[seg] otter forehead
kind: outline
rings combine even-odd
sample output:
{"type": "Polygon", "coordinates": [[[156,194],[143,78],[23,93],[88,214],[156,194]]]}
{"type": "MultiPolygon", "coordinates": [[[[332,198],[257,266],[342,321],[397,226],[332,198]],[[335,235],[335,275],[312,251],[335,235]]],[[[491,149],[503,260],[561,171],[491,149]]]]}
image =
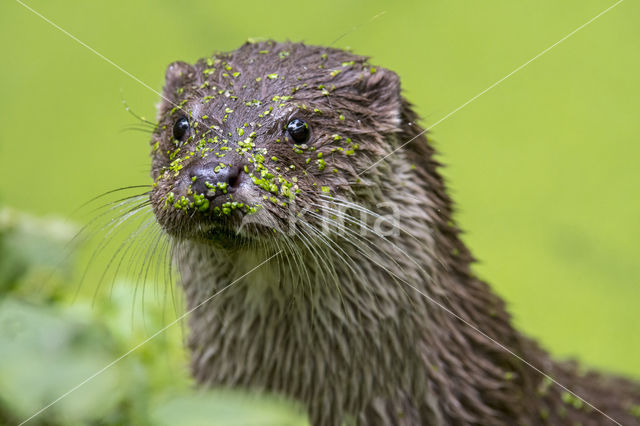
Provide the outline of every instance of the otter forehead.
{"type": "Polygon", "coordinates": [[[371,71],[366,62],[367,58],[336,49],[311,46],[298,43],[284,43],[264,42],[255,44],[247,44],[232,52],[215,54],[211,57],[199,60],[194,67],[199,73],[199,82],[205,86],[217,86],[213,90],[223,95],[227,90],[245,98],[245,102],[255,99],[264,100],[274,97],[275,92],[282,91],[281,96],[289,96],[301,90],[312,89],[306,96],[321,98],[327,95],[327,90],[348,84],[353,84],[355,79],[362,78],[365,74],[344,71],[371,71]]]}
{"type": "Polygon", "coordinates": [[[335,49],[308,46],[301,44],[264,42],[255,44],[246,44],[237,50],[229,53],[220,53],[200,60],[192,67],[178,62],[173,70],[171,66],[167,73],[167,83],[174,92],[173,113],[176,107],[189,110],[199,119],[206,114],[208,120],[222,128],[250,125],[261,126],[287,113],[282,108],[293,107],[320,112],[322,106],[333,108],[329,98],[332,92],[347,87],[351,87],[376,69],[366,64],[366,58],[335,49]]]}

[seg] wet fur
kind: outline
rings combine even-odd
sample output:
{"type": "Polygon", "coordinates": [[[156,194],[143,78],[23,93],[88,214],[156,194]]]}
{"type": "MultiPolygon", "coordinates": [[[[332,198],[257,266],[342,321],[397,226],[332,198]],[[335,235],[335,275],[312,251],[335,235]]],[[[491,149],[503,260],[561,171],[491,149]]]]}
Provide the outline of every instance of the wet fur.
{"type": "MultiPolygon", "coordinates": [[[[366,59],[341,50],[290,43],[265,42],[245,45],[234,52],[214,55],[241,73],[230,86],[220,67],[208,77],[202,73],[208,66],[204,59],[192,66],[180,62],[170,66],[158,117],[160,125],[153,138],[161,147],[154,153],[152,174],[158,184],[150,196],[158,221],[175,242],[175,256],[189,308],[193,308],[216,293],[215,299],[194,311],[189,318],[193,374],[201,385],[264,390],[283,394],[305,404],[313,425],[339,425],[344,422],[368,425],[516,425],[607,424],[609,420],[556,385],[459,319],[463,319],[545,372],[623,425],[640,424],[630,409],[640,402],[640,387],[627,380],[580,370],[575,364],[553,362],[544,351],[513,328],[502,300],[470,272],[473,258],[460,239],[434,150],[422,133],[410,104],[401,96],[398,76],[385,69],[372,70],[366,59]],[[165,195],[178,186],[174,177],[162,178],[169,160],[170,128],[176,116],[170,109],[186,99],[184,110],[219,121],[230,104],[235,110],[217,132],[222,135],[249,122],[258,123],[256,144],[296,169],[282,171],[285,177],[297,176],[300,194],[286,206],[266,202],[258,214],[233,217],[232,225],[208,213],[175,210],[164,206],[165,195]],[[323,154],[328,166],[323,171],[291,150],[291,144],[273,142],[283,135],[283,126],[292,116],[303,117],[312,127],[312,145],[323,154]],[[293,87],[298,87],[291,100],[262,119],[257,116],[263,109],[245,105],[244,100],[257,99],[270,106],[273,95],[290,94],[293,87]],[[391,208],[399,217],[392,234],[380,236],[370,224],[391,208]],[[215,92],[210,86],[232,90],[240,99],[235,103],[221,96],[203,105],[202,98],[215,92]],[[361,145],[353,156],[330,152],[348,137],[361,145]],[[415,136],[415,140],[370,169],[372,164],[415,136]],[[221,241],[208,239],[212,227],[228,237],[221,241]],[[273,72],[284,78],[270,80],[264,77],[273,72]],[[263,260],[275,254],[275,258],[253,271],[263,260]],[[330,187],[331,198],[320,189],[330,187]],[[318,85],[331,89],[324,95],[318,85]],[[200,87],[208,79],[210,87],[200,87]]],[[[255,187],[244,194],[253,201],[260,201],[265,190],[255,187]]]]}

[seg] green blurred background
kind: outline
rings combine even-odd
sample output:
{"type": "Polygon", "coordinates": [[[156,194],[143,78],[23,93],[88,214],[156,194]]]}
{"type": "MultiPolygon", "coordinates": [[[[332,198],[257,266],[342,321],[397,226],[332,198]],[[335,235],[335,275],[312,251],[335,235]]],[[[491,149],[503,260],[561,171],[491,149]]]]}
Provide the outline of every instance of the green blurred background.
{"type": "MultiPolygon", "coordinates": [[[[638,300],[640,277],[640,119],[640,4],[627,0],[434,128],[430,137],[442,155],[450,190],[458,205],[458,221],[467,232],[464,238],[480,261],[474,269],[507,300],[516,324],[559,357],[575,357],[589,365],[640,378],[640,334],[638,300]]],[[[401,76],[406,97],[415,104],[426,126],[438,120],[611,5],[615,1],[594,0],[548,1],[377,1],[277,2],[65,1],[27,0],[27,4],[155,89],[160,91],[166,65],[175,60],[193,61],[216,50],[232,50],[252,36],[327,45],[342,36],[335,44],[372,57],[372,63],[393,69],[401,76]]],[[[148,134],[122,130],[138,122],[121,106],[123,97],[138,114],[152,118],[158,96],[19,4],[10,0],[0,4],[0,37],[2,44],[0,123],[0,204],[37,216],[70,217],[75,208],[96,195],[118,187],[148,183],[148,134]]],[[[136,279],[123,273],[112,294],[101,292],[94,298],[95,280],[108,261],[108,254],[94,262],[77,298],[72,298],[79,277],[57,279],[56,297],[40,298],[42,290],[30,291],[35,278],[18,278],[0,311],[10,312],[16,299],[47,307],[55,317],[73,315],[116,337],[116,345],[95,355],[78,356],[87,366],[58,391],[45,392],[40,400],[49,401],[173,319],[177,310],[156,299],[133,297],[136,279]],[[165,313],[140,315],[141,304],[165,313]],[[118,325],[109,322],[109,308],[119,320],[118,325]]],[[[159,358],[151,349],[131,368],[145,372],[144,393],[161,393],[168,388],[189,388],[182,347],[182,330],[178,325],[156,349],[169,355],[159,358]]],[[[123,388],[134,379],[124,380],[115,375],[103,382],[104,389],[123,388]]],[[[38,399],[31,406],[17,408],[5,401],[20,416],[38,407],[38,399]]],[[[34,251],[25,250],[26,263],[41,265],[47,255],[28,260],[34,251]]],[[[46,373],[31,379],[36,387],[49,380],[46,373]]],[[[82,224],[91,214],[70,219],[82,224]]],[[[79,263],[86,261],[87,253],[79,252],[79,263]]],[[[68,398],[82,397],[82,389],[68,398]]],[[[11,382],[0,376],[0,386],[11,382]]]]}

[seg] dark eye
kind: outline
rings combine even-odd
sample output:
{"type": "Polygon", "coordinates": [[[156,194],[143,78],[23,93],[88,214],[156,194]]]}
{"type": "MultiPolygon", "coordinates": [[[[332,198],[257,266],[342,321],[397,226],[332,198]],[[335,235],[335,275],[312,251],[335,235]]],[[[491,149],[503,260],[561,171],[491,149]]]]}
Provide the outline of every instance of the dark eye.
{"type": "Polygon", "coordinates": [[[188,119],[185,117],[181,117],[174,123],[173,130],[173,137],[177,140],[182,141],[184,137],[188,132],[190,127],[188,119]]]}
{"type": "Polygon", "coordinates": [[[308,140],[310,133],[310,129],[307,123],[304,121],[296,118],[290,121],[287,125],[287,131],[295,143],[299,144],[303,144],[308,140]]]}

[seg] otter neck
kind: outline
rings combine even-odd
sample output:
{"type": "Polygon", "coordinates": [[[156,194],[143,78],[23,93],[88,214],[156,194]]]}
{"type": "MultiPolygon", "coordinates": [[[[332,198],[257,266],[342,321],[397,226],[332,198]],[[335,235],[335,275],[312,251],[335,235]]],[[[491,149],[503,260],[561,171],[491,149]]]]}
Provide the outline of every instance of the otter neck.
{"type": "Polygon", "coordinates": [[[420,182],[412,179],[406,159],[399,159],[399,164],[393,165],[398,181],[381,182],[375,187],[388,202],[402,207],[394,231],[383,236],[370,232],[346,238],[330,238],[315,247],[299,243],[294,250],[284,244],[282,249],[222,251],[204,244],[185,242],[177,252],[189,308],[193,308],[229,285],[210,302],[191,314],[192,369],[197,380],[204,384],[246,387],[283,393],[306,404],[314,424],[337,424],[349,414],[388,409],[372,403],[377,400],[394,401],[391,407],[402,407],[410,394],[412,401],[423,401],[418,418],[437,424],[457,421],[470,423],[499,414],[517,418],[527,410],[521,404],[524,392],[534,391],[535,386],[518,360],[459,319],[463,319],[514,351],[532,358],[542,356],[512,328],[501,300],[470,272],[471,255],[459,238],[457,229],[450,219],[450,206],[426,193],[420,182]],[[414,197],[398,199],[400,181],[414,197]],[[325,401],[324,409],[315,411],[319,401],[325,401]],[[262,266],[260,262],[277,253],[274,258],[262,266]]]}

